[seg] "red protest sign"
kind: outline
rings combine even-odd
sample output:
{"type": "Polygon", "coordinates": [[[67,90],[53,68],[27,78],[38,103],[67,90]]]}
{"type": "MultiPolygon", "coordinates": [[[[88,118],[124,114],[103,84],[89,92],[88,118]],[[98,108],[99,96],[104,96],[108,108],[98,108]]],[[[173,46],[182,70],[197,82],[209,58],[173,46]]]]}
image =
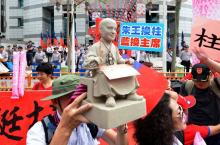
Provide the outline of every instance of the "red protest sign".
{"type": "Polygon", "coordinates": [[[205,18],[197,17],[196,19],[195,17],[194,23],[192,28],[191,39],[191,49],[193,49],[196,47],[202,49],[206,54],[207,52],[208,57],[214,60],[220,61],[220,56],[219,58],[220,52],[220,30],[215,28],[218,28],[220,24],[220,21],[207,19],[205,18]]]}
{"type": "Polygon", "coordinates": [[[12,94],[11,92],[0,92],[0,117],[1,115],[0,122],[0,141],[2,145],[25,145],[26,143],[26,135],[29,128],[36,122],[40,120],[45,116],[52,113],[53,108],[52,107],[50,103],[50,101],[41,101],[41,99],[47,96],[51,95],[51,91],[26,91],[23,98],[16,100],[10,99],[10,98],[12,94]]]}

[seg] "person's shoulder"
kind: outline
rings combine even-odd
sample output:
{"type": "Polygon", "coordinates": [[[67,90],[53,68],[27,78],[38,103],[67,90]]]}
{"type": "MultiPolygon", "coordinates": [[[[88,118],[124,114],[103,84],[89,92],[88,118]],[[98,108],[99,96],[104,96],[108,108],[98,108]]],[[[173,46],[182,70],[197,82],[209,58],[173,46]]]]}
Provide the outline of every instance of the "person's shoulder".
{"type": "Polygon", "coordinates": [[[4,54],[8,54],[8,52],[4,50],[3,53],[4,54]]]}
{"type": "Polygon", "coordinates": [[[31,131],[29,132],[34,131],[38,131],[36,130],[41,131],[38,133],[43,132],[44,134],[43,125],[41,121],[39,121],[35,123],[28,131],[28,132],[31,131]]]}
{"type": "Polygon", "coordinates": [[[42,145],[46,145],[45,138],[45,134],[43,126],[41,121],[36,122],[28,131],[27,134],[27,140],[26,138],[27,145],[36,145],[34,144],[42,145]]]}
{"type": "Polygon", "coordinates": [[[30,136],[35,135],[33,136],[37,135],[36,136],[39,134],[40,135],[41,134],[45,134],[44,131],[43,125],[41,121],[36,122],[30,129],[29,129],[27,133],[27,138],[30,134],[30,136]]]}
{"type": "Polygon", "coordinates": [[[39,88],[41,84],[42,83],[39,82],[35,83],[32,89],[33,90],[39,90],[39,88]]]}

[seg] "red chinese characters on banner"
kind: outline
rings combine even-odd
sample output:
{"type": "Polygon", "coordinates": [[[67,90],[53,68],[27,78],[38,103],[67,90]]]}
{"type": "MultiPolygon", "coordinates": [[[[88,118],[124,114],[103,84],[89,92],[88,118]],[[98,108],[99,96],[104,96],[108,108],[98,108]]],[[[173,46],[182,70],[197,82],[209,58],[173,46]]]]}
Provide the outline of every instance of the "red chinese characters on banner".
{"type": "Polygon", "coordinates": [[[36,122],[40,120],[45,116],[52,113],[53,111],[53,107],[50,103],[50,101],[41,101],[41,99],[46,97],[47,96],[51,95],[51,91],[27,91],[24,96],[23,98],[16,100],[10,99],[10,98],[12,94],[11,92],[0,92],[0,117],[1,115],[0,122],[0,141],[2,145],[25,145],[26,143],[26,135],[29,128],[33,126],[36,122]]]}
{"type": "Polygon", "coordinates": [[[120,45],[123,46],[133,46],[138,47],[153,48],[160,48],[161,46],[161,39],[157,38],[148,39],[146,38],[141,39],[141,38],[136,37],[130,38],[126,36],[122,37],[120,39],[120,45]]]}

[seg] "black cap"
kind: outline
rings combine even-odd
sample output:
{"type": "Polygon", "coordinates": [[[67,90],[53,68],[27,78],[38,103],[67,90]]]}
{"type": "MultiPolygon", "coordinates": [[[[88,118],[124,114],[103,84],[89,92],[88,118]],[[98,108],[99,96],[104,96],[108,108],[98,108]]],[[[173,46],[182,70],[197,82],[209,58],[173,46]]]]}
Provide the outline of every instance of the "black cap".
{"type": "Polygon", "coordinates": [[[198,81],[205,81],[203,82],[208,81],[210,73],[211,72],[208,66],[204,64],[195,64],[192,68],[192,72],[193,80],[198,81]]]}

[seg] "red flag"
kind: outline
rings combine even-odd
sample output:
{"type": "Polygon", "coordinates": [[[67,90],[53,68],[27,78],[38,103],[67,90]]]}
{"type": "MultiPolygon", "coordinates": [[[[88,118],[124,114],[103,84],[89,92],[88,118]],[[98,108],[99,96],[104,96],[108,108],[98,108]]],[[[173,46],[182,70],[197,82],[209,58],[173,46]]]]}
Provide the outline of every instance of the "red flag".
{"type": "Polygon", "coordinates": [[[54,32],[54,37],[53,38],[55,47],[56,46],[60,45],[59,44],[58,40],[55,33],[54,32]]]}
{"type": "Polygon", "coordinates": [[[50,47],[51,45],[51,38],[48,32],[47,37],[47,46],[50,47]]]}
{"type": "Polygon", "coordinates": [[[43,38],[43,33],[41,33],[40,45],[43,49],[47,48],[47,44],[45,42],[43,38]]]}
{"type": "Polygon", "coordinates": [[[60,32],[60,45],[63,47],[65,47],[65,45],[63,37],[62,32],[60,32]]]}

